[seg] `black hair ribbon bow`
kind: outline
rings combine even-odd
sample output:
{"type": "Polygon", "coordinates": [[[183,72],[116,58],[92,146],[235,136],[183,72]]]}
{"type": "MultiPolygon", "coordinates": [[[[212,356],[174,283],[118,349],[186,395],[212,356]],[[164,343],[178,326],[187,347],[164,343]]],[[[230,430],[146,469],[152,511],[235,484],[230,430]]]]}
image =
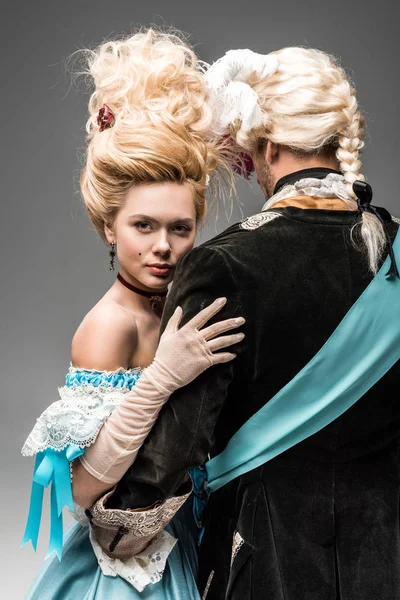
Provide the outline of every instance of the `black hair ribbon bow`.
{"type": "Polygon", "coordinates": [[[358,209],[361,213],[366,212],[372,213],[378,218],[382,225],[384,230],[388,246],[388,249],[391,262],[391,266],[386,274],[386,278],[390,279],[396,276],[400,278],[400,276],[396,262],[395,256],[393,250],[392,241],[387,230],[385,222],[378,210],[375,206],[371,205],[372,195],[373,195],[371,186],[368,183],[358,180],[353,183],[353,190],[357,198],[358,209]]]}

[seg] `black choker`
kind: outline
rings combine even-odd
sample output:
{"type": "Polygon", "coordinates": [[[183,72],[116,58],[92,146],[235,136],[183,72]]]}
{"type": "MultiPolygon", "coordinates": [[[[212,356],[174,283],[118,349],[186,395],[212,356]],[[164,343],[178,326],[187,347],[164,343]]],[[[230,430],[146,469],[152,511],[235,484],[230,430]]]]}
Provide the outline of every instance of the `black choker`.
{"type": "Polygon", "coordinates": [[[123,286],[124,286],[128,289],[138,294],[149,298],[150,300],[152,310],[156,310],[161,302],[162,298],[166,297],[168,293],[168,290],[157,292],[148,292],[134,286],[128,282],[122,277],[120,273],[118,273],[117,278],[123,286]]]}
{"type": "Polygon", "coordinates": [[[279,179],[275,186],[273,194],[275,195],[278,192],[286,185],[293,184],[302,179],[308,177],[320,179],[324,179],[329,173],[333,173],[341,175],[343,174],[341,172],[330,168],[320,167],[314,167],[297,171],[289,174],[279,179]]]}

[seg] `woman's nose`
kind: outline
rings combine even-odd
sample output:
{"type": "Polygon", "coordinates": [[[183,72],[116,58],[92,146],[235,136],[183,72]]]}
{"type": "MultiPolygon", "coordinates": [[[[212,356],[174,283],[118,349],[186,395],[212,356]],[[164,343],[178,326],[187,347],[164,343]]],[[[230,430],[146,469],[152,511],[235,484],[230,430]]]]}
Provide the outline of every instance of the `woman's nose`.
{"type": "Polygon", "coordinates": [[[164,254],[169,254],[171,251],[171,247],[169,242],[168,237],[165,233],[160,233],[160,234],[155,242],[153,246],[153,252],[166,255],[164,254]]]}

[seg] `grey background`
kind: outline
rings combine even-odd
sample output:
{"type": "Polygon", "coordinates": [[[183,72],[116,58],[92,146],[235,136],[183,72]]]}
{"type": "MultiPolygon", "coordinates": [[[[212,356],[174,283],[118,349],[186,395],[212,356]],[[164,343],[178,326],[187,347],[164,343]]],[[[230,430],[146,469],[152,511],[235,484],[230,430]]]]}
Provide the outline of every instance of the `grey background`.
{"type": "MultiPolygon", "coordinates": [[[[351,70],[358,89],[360,103],[367,115],[369,135],[363,170],[375,190],[375,202],[386,206],[395,214],[400,215],[398,184],[398,66],[399,44],[397,8],[385,1],[371,3],[343,0],[324,4],[319,0],[261,2],[253,0],[237,3],[216,0],[196,3],[183,0],[134,2],[128,0],[46,1],[12,2],[2,14],[2,48],[1,139],[2,192],[0,229],[1,257],[0,333],[1,371],[1,446],[2,486],[0,514],[1,548],[0,598],[20,599],[43,559],[48,542],[47,515],[36,556],[30,546],[19,549],[27,513],[33,460],[21,458],[20,449],[36,417],[52,401],[57,399],[57,386],[62,384],[69,361],[70,340],[81,319],[112,282],[113,276],[109,273],[107,250],[92,229],[81,205],[77,182],[79,171],[78,151],[83,147],[87,97],[81,90],[73,89],[64,64],[66,57],[78,48],[96,45],[106,37],[129,32],[137,25],[171,25],[188,33],[202,59],[213,61],[230,48],[248,47],[263,53],[288,45],[305,45],[324,49],[340,57],[345,68],[351,70]]],[[[242,184],[239,190],[245,216],[258,211],[263,202],[255,181],[251,187],[242,184]]],[[[202,236],[202,241],[224,227],[224,219],[212,217],[202,236]]],[[[236,209],[230,223],[240,220],[240,212],[236,209]]]]}

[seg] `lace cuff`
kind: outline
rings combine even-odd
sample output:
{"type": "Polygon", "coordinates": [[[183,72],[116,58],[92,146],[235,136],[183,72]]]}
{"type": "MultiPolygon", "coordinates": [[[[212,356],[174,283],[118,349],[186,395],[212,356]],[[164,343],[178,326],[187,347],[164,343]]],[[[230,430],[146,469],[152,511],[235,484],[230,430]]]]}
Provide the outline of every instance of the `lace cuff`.
{"type": "Polygon", "coordinates": [[[189,496],[192,490],[192,484],[189,478],[178,491],[178,495],[167,499],[161,503],[156,503],[153,507],[143,510],[134,510],[107,509],[106,504],[108,499],[112,494],[114,490],[112,490],[99,499],[87,512],[93,532],[97,542],[105,554],[112,558],[120,559],[124,561],[141,553],[151,542],[165,528],[189,496]]]}
{"type": "Polygon", "coordinates": [[[178,540],[166,531],[161,531],[150,543],[143,551],[134,556],[124,559],[112,558],[104,552],[97,541],[92,528],[90,531],[90,538],[92,546],[100,567],[104,575],[114,577],[119,576],[124,579],[140,592],[149,584],[154,584],[161,580],[165,569],[168,557],[178,540]]]}

